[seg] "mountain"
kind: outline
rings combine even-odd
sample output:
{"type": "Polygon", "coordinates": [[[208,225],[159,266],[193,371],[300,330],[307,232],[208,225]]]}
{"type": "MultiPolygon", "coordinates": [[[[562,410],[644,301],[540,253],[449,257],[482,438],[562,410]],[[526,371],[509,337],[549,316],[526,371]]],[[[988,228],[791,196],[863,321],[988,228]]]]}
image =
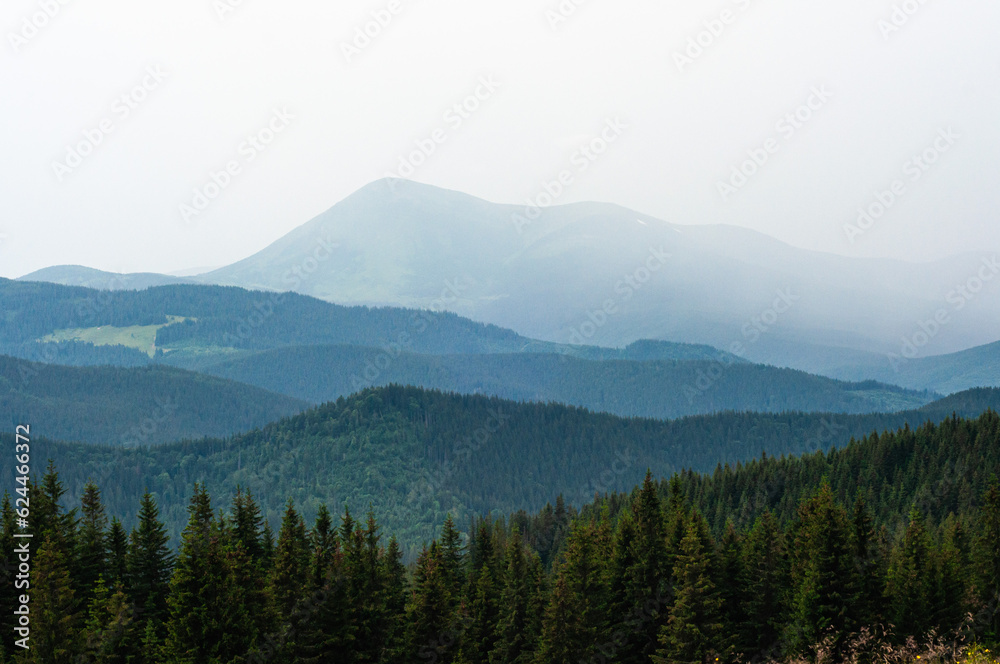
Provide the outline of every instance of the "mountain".
{"type": "Polygon", "coordinates": [[[856,359],[858,352],[882,356],[904,352],[904,338],[926,353],[951,352],[996,340],[995,320],[1000,319],[1000,298],[987,295],[1000,268],[994,254],[968,255],[927,264],[879,259],[860,259],[798,249],[747,229],[720,225],[680,226],[610,204],[580,203],[536,209],[490,203],[464,194],[408,181],[390,179],[375,181],[247,259],[197,277],[205,282],[300,292],[339,303],[442,308],[539,339],[561,343],[619,346],[644,338],[708,344],[756,360],[813,371],[856,359]]]}
{"type": "MultiPolygon", "coordinates": [[[[146,487],[154,494],[175,537],[186,522],[186,499],[194,482],[204,482],[213,494],[230,496],[238,485],[251,490],[260,501],[266,518],[276,524],[289,497],[310,521],[321,503],[348,507],[357,514],[373,508],[389,531],[397,533],[411,548],[430,537],[448,512],[461,524],[476,514],[539,509],[562,493],[575,506],[589,501],[595,493],[626,490],[640,482],[648,467],[659,477],[684,469],[709,473],[721,463],[735,464],[768,455],[801,454],[841,446],[875,432],[945,419],[951,415],[915,411],[868,415],[784,413],[780,414],[725,413],[666,421],[617,417],[555,404],[522,404],[491,398],[393,386],[371,389],[246,433],[222,439],[133,448],[35,441],[33,454],[54,459],[71,495],[78,495],[88,477],[106,489],[103,497],[110,514],[130,514],[146,487]]],[[[992,389],[978,396],[962,416],[978,416],[984,403],[1000,408],[1000,390],[992,389]]]]}
{"type": "Polygon", "coordinates": [[[993,387],[1000,386],[1000,341],[954,353],[924,357],[901,357],[890,360],[883,358],[877,363],[868,362],[831,368],[830,374],[848,380],[857,379],[862,376],[869,377],[918,390],[930,390],[946,394],[961,391],[977,386],[993,387]]]}
{"type": "Polygon", "coordinates": [[[560,352],[593,359],[679,360],[710,359],[730,363],[741,362],[740,358],[706,345],[645,340],[618,349],[540,342],[493,325],[478,323],[447,312],[395,308],[345,307],[294,293],[252,291],[241,288],[198,285],[177,285],[113,291],[63,286],[58,284],[0,279],[0,352],[41,361],[69,364],[147,364],[150,358],[169,357],[172,362],[191,368],[253,350],[315,344],[342,344],[379,347],[389,352],[458,353],[560,352]]]}
{"type": "Polygon", "coordinates": [[[152,445],[185,438],[218,437],[252,429],[283,417],[301,412],[308,403],[251,386],[169,367],[155,366],[139,368],[93,367],[69,367],[29,362],[0,355],[0,429],[9,430],[20,424],[30,424],[35,436],[109,445],[152,445]]]}
{"type": "Polygon", "coordinates": [[[64,265],[44,268],[23,276],[18,280],[47,282],[71,286],[78,286],[106,290],[139,290],[154,286],[187,283],[197,283],[190,279],[181,277],[152,273],[134,273],[118,274],[75,265],[64,265]]]}
{"type": "MultiPolygon", "coordinates": [[[[668,418],[730,410],[764,412],[794,411],[864,413],[897,411],[920,407],[933,399],[933,395],[876,383],[846,383],[787,369],[721,360],[589,360],[565,355],[530,353],[463,355],[426,355],[351,346],[295,346],[268,350],[198,367],[200,371],[318,403],[346,396],[369,386],[401,384],[468,394],[481,394],[519,401],[557,402],[624,416],[668,418]]],[[[654,357],[659,345],[638,343],[620,351],[623,357],[654,357]]]]}
{"type": "Polygon", "coordinates": [[[882,412],[918,407],[933,398],[930,394],[903,391],[886,385],[840,383],[795,371],[750,365],[740,358],[708,346],[643,340],[619,349],[555,344],[532,340],[495,326],[476,323],[453,314],[391,308],[343,307],[306,296],[202,285],[171,285],[140,290],[102,291],[34,282],[0,281],[0,305],[16,325],[0,324],[0,352],[39,361],[74,365],[105,364],[136,366],[161,363],[231,379],[316,403],[335,399],[369,386],[396,383],[522,400],[557,401],[621,415],[665,418],[724,410],[882,412]]]}

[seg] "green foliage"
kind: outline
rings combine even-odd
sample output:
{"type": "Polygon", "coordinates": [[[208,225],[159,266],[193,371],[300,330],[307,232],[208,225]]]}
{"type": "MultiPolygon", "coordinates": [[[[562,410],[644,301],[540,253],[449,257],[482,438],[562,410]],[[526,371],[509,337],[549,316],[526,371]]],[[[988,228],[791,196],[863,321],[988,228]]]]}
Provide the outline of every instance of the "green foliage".
{"type": "Polygon", "coordinates": [[[250,429],[302,411],[307,406],[306,402],[239,383],[169,367],[153,366],[136,368],[100,367],[70,367],[48,364],[37,364],[0,355],[0,426],[12,429],[20,422],[42,422],[47,437],[96,444],[142,446],[189,438],[226,435],[250,429]]]}
{"type": "MultiPolygon", "coordinates": [[[[878,436],[871,431],[906,424],[907,416],[726,413],[667,422],[618,418],[554,404],[516,404],[495,399],[392,386],[369,390],[237,437],[132,449],[48,442],[48,452],[58,461],[69,489],[76,495],[91,477],[102,486],[102,501],[110,514],[129,514],[146,488],[155,495],[172,538],[178,536],[186,520],[184,505],[190,485],[201,481],[213,492],[232,496],[238,485],[253,490],[266,523],[277,528],[287,496],[293,498],[305,519],[312,521],[320,505],[348,505],[357,511],[373,507],[388,530],[398,536],[407,559],[412,560],[449,512],[461,524],[477,513],[537,511],[562,493],[575,506],[592,500],[595,493],[624,490],[642,481],[646,467],[663,477],[686,468],[709,473],[722,458],[741,466],[762,454],[801,454],[836,443],[844,448],[832,455],[817,453],[795,462],[772,456],[748,465],[745,471],[722,465],[716,474],[689,478],[684,499],[695,499],[717,535],[730,517],[738,529],[746,528],[767,507],[782,521],[792,517],[804,490],[827,474],[839,500],[852,500],[860,487],[879,487],[873,517],[880,526],[889,514],[904,515],[913,501],[927,502],[935,519],[968,506],[985,486],[984,470],[1000,453],[969,437],[970,423],[949,418],[939,425],[878,436]],[[861,451],[861,438],[877,448],[869,461],[861,451]],[[969,456],[978,449],[986,450],[985,465],[969,456]],[[937,485],[922,482],[923,474],[935,474],[937,485]],[[954,435],[953,446],[939,444],[954,435]],[[914,461],[928,458],[926,468],[914,461]]],[[[676,511],[667,510],[668,557],[679,545],[676,511]]],[[[547,567],[552,563],[552,543],[531,541],[547,567]]],[[[989,439],[996,435],[988,422],[979,434],[989,439]]]]}

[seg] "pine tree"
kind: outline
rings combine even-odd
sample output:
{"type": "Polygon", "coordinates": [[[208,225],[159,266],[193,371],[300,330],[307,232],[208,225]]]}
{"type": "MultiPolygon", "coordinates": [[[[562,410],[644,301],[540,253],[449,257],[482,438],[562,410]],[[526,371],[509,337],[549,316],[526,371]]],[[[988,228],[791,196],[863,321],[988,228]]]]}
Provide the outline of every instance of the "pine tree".
{"type": "Polygon", "coordinates": [[[915,507],[911,512],[908,526],[903,540],[893,552],[888,571],[886,590],[890,604],[890,620],[901,634],[923,636],[933,625],[934,575],[932,553],[932,543],[921,514],[915,507]]]}
{"type": "Polygon", "coordinates": [[[448,514],[444,522],[441,533],[440,544],[443,564],[447,580],[448,590],[453,602],[453,609],[457,610],[462,595],[462,591],[465,579],[464,566],[464,548],[461,535],[455,525],[453,518],[448,514]]]}
{"type": "Polygon", "coordinates": [[[853,624],[859,626],[870,626],[880,622],[882,608],[885,602],[883,594],[884,563],[878,544],[871,514],[863,497],[859,493],[853,508],[851,524],[851,551],[854,561],[854,577],[858,585],[853,590],[854,599],[851,610],[853,624]]]}
{"type": "Polygon", "coordinates": [[[142,633],[133,608],[122,588],[109,589],[101,578],[95,585],[88,610],[86,647],[84,651],[88,656],[85,661],[101,664],[123,664],[140,661],[142,633]]]}
{"type": "Polygon", "coordinates": [[[606,522],[578,524],[571,529],[563,562],[558,569],[555,590],[543,622],[538,657],[543,661],[562,661],[566,657],[588,661],[609,644],[605,610],[607,603],[604,562],[607,558],[608,538],[606,522]]]}
{"type": "Polygon", "coordinates": [[[983,630],[995,639],[1000,639],[1000,610],[996,609],[1000,601],[1000,548],[997,544],[1000,540],[1000,484],[994,476],[984,494],[976,529],[975,556],[978,580],[979,600],[984,607],[994,607],[989,613],[990,618],[983,630]]]}
{"type": "Polygon", "coordinates": [[[283,518],[274,555],[274,560],[270,578],[270,590],[277,616],[290,616],[301,597],[309,577],[309,550],[305,524],[302,518],[295,509],[293,501],[289,500],[283,518]]]}
{"type": "Polygon", "coordinates": [[[180,663],[229,662],[246,654],[257,636],[234,570],[247,562],[233,560],[233,556],[246,556],[240,546],[229,546],[232,538],[213,514],[210,497],[204,486],[196,484],[188,510],[189,520],[182,537],[182,542],[170,586],[169,607],[170,612],[164,648],[167,660],[180,663]]]}
{"type": "Polygon", "coordinates": [[[168,544],[169,539],[164,525],[159,519],[159,510],[151,494],[147,491],[141,499],[137,525],[131,534],[126,560],[127,574],[127,587],[131,599],[146,621],[151,621],[156,632],[162,635],[161,625],[167,618],[167,599],[173,560],[168,544]]]}
{"type": "Polygon", "coordinates": [[[231,518],[233,535],[251,560],[262,565],[264,561],[263,520],[260,509],[250,491],[245,491],[238,486],[233,501],[231,518]]]}
{"type": "Polygon", "coordinates": [[[309,534],[311,550],[311,567],[312,587],[317,588],[322,586],[326,581],[330,566],[338,550],[338,544],[331,515],[325,504],[320,504],[315,523],[309,534]]]}
{"type": "Polygon", "coordinates": [[[801,504],[798,511],[798,522],[794,524],[790,619],[787,628],[787,642],[792,651],[801,652],[816,645],[829,636],[834,636],[836,648],[844,636],[857,627],[850,622],[850,611],[857,585],[854,562],[850,546],[850,531],[846,511],[835,503],[829,484],[824,480],[815,495],[801,504]]]}
{"type": "Polygon", "coordinates": [[[968,594],[970,571],[972,567],[969,548],[969,543],[964,526],[954,515],[950,514],[943,525],[943,535],[941,543],[933,557],[934,581],[933,612],[931,622],[939,633],[951,633],[960,628],[971,607],[968,594]]]}
{"type": "Polygon", "coordinates": [[[391,537],[381,561],[381,574],[383,579],[384,609],[389,625],[384,654],[381,661],[388,662],[400,661],[403,657],[403,650],[406,645],[405,637],[406,597],[406,569],[402,562],[402,552],[396,537],[391,537]]]}
{"type": "Polygon", "coordinates": [[[15,587],[16,560],[15,549],[16,544],[14,534],[19,531],[16,522],[16,514],[10,500],[10,495],[5,490],[0,508],[0,630],[5,636],[0,642],[0,661],[6,662],[6,652],[13,647],[11,636],[17,623],[14,611],[18,604],[16,598],[19,593],[15,587]]]}
{"type": "Polygon", "coordinates": [[[454,660],[458,637],[452,598],[449,593],[450,575],[439,544],[435,539],[429,548],[425,548],[418,558],[414,579],[413,597],[408,611],[407,620],[409,627],[409,645],[411,653],[416,653],[421,659],[434,658],[436,662],[447,664],[454,660]]]}
{"type": "Polygon", "coordinates": [[[77,653],[80,646],[81,617],[78,612],[79,603],[75,596],[67,563],[70,557],[57,530],[50,527],[33,561],[31,584],[31,629],[29,661],[48,664],[69,663],[77,653]]]}
{"type": "Polygon", "coordinates": [[[116,517],[112,517],[111,524],[106,537],[107,565],[107,584],[111,587],[124,586],[128,581],[127,567],[129,544],[129,538],[120,520],[116,517]]]}
{"type": "Polygon", "coordinates": [[[743,607],[745,592],[743,584],[744,575],[743,571],[744,563],[741,540],[732,521],[727,521],[725,529],[718,543],[718,567],[714,574],[714,580],[722,606],[721,614],[723,627],[713,647],[719,654],[729,658],[743,645],[740,641],[738,633],[744,619],[743,607]]]}
{"type": "Polygon", "coordinates": [[[494,650],[497,642],[497,624],[499,617],[499,590],[488,562],[476,573],[475,584],[471,590],[468,627],[464,633],[461,654],[462,661],[471,664],[487,664],[489,660],[489,653],[494,650]]]}
{"type": "Polygon", "coordinates": [[[515,526],[507,544],[506,553],[504,557],[506,565],[498,610],[496,642],[488,656],[490,664],[508,664],[523,663],[529,660],[532,654],[527,636],[529,632],[531,589],[523,542],[519,529],[515,526]]]}
{"type": "Polygon", "coordinates": [[[551,597],[544,614],[542,633],[539,641],[538,652],[535,661],[539,664],[576,664],[585,654],[584,647],[578,639],[578,631],[568,627],[576,623],[574,612],[576,606],[576,602],[568,574],[558,574],[555,583],[551,597]]]}
{"type": "Polygon", "coordinates": [[[744,542],[742,578],[741,585],[744,589],[743,612],[744,616],[739,626],[741,650],[751,658],[778,646],[785,619],[785,596],[788,579],[783,535],[773,514],[766,510],[755,522],[744,542]]]}
{"type": "Polygon", "coordinates": [[[712,565],[710,549],[705,547],[700,515],[696,512],[690,522],[675,563],[673,575],[676,583],[674,602],[670,609],[667,623],[660,632],[659,639],[660,647],[651,659],[655,664],[682,663],[699,663],[705,661],[709,654],[718,651],[722,627],[722,602],[717,589],[711,579],[712,565]]]}
{"type": "Polygon", "coordinates": [[[107,541],[106,537],[107,519],[101,500],[99,488],[91,481],[84,486],[79,534],[77,541],[78,570],[75,586],[81,600],[88,603],[98,580],[105,574],[105,566],[107,562],[107,541]]]}

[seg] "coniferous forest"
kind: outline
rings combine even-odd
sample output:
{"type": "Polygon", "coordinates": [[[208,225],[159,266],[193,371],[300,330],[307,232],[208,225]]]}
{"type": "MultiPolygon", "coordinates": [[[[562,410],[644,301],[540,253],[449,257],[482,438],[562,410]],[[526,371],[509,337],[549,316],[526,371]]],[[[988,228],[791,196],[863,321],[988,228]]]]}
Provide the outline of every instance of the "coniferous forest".
{"type": "MultiPolygon", "coordinates": [[[[984,660],[1000,636],[1000,493],[993,456],[1000,440],[1000,418],[991,411],[976,420],[958,419],[874,436],[845,448],[798,458],[768,458],[709,474],[686,472],[646,480],[631,492],[600,495],[579,510],[560,499],[534,514],[487,515],[459,525],[449,516],[414,561],[405,560],[398,541],[379,526],[377,514],[334,513],[324,506],[308,524],[290,500],[277,529],[265,521],[250,489],[214,497],[200,484],[193,485],[181,541],[170,542],[155,500],[148,492],[134,508],[136,524],[129,533],[102,505],[101,488],[90,482],[79,496],[68,496],[54,464],[31,486],[32,518],[31,649],[13,656],[6,640],[3,662],[206,663],[377,662],[590,664],[792,660],[903,661],[944,656],[984,660]]],[[[3,560],[15,560],[18,526],[10,495],[1,504],[3,560]]],[[[9,635],[16,627],[14,590],[9,566],[0,606],[1,629],[9,635]]]]}

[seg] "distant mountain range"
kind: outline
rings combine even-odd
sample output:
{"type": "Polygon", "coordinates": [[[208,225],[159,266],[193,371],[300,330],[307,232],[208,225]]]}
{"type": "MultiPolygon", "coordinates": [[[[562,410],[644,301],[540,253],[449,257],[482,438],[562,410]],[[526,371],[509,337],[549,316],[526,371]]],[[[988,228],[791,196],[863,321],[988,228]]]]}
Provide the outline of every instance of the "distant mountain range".
{"type": "Polygon", "coordinates": [[[0,326],[0,352],[28,359],[58,364],[135,366],[167,364],[245,383],[311,403],[333,400],[368,387],[393,383],[530,401],[553,401],[621,415],[666,418],[723,411],[891,412],[919,407],[937,396],[932,392],[907,390],[873,382],[847,383],[786,369],[752,364],[710,346],[653,341],[637,341],[622,349],[566,345],[531,340],[499,327],[476,323],[449,313],[440,314],[392,308],[343,307],[298,294],[277,295],[230,287],[183,285],[152,287],[142,290],[101,291],[43,283],[0,281],[0,306],[20,322],[15,326],[0,326]]]}
{"type": "Polygon", "coordinates": [[[669,418],[725,411],[781,412],[786,411],[861,413],[892,412],[917,408],[935,399],[934,393],[912,391],[875,382],[846,383],[793,370],[742,362],[729,364],[716,360],[587,360],[565,355],[533,353],[458,355],[389,354],[379,349],[344,346],[298,346],[268,350],[200,367],[200,371],[318,403],[355,393],[368,386],[409,385],[467,394],[482,394],[520,401],[557,402],[623,416],[669,418]]]}
{"type": "MultiPolygon", "coordinates": [[[[710,344],[748,359],[851,380],[873,379],[894,382],[893,359],[955,352],[996,341],[1000,307],[998,265],[992,252],[925,264],[879,259],[859,259],[797,249],[761,234],[734,226],[679,226],[611,204],[581,203],[540,209],[490,203],[464,194],[403,180],[382,180],[372,183],[248,258],[192,278],[147,274],[118,275],[72,266],[48,268],[21,278],[110,289],[137,289],[151,286],[196,282],[301,293],[338,303],[445,310],[516,331],[523,336],[558,344],[620,346],[644,338],[710,344]]],[[[918,389],[954,389],[979,384],[915,367],[899,380],[918,389]]]]}

